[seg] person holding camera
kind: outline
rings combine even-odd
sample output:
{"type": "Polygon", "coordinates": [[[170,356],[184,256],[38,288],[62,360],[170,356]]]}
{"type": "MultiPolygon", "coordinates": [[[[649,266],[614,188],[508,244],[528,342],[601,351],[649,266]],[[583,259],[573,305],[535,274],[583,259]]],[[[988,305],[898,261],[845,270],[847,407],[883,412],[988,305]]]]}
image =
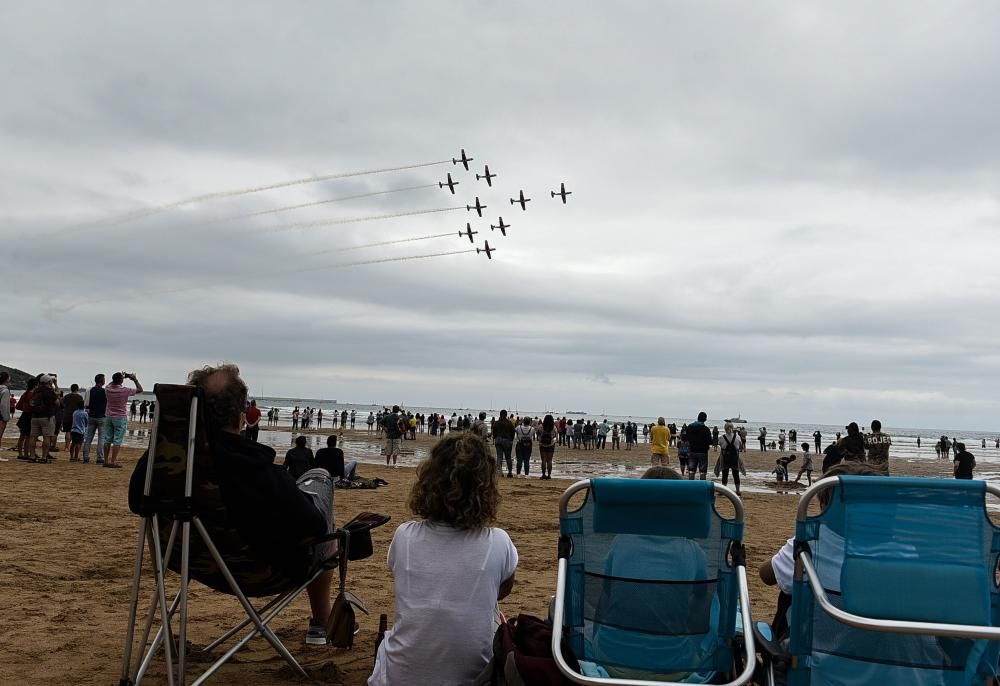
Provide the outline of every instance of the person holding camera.
{"type": "Polygon", "coordinates": [[[136,394],[143,392],[143,388],[135,374],[123,372],[115,372],[112,377],[112,382],[104,389],[107,399],[105,426],[105,459],[104,468],[120,468],[118,461],[118,455],[127,430],[129,399],[136,394]],[[131,380],[134,384],[134,388],[122,385],[125,379],[131,380]]]}

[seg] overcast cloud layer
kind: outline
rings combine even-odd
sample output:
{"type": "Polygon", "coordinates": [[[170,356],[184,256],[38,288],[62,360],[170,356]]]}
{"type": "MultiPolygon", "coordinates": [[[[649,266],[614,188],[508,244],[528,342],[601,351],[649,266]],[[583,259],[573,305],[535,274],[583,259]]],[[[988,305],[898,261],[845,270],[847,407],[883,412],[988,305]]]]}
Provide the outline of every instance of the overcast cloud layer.
{"type": "Polygon", "coordinates": [[[85,383],[95,371],[136,370],[144,381],[177,381],[193,366],[224,359],[238,361],[255,393],[448,406],[545,407],[643,415],[742,414],[757,419],[834,423],[880,417],[888,425],[990,429],[997,426],[1000,231],[1000,4],[986,2],[808,3],[515,2],[391,3],[32,3],[0,9],[0,230],[7,287],[0,322],[1,362],[29,370],[57,369],[63,382],[85,383]],[[123,222],[124,215],[187,197],[283,180],[448,159],[462,147],[497,174],[492,190],[453,164],[344,179],[197,204],[123,222]],[[327,270],[317,266],[471,247],[457,236],[336,254],[318,251],[462,229],[468,221],[499,249],[492,262],[473,254],[327,270]],[[483,220],[462,211],[283,231],[267,230],[284,224],[464,205],[478,195],[489,207],[483,220]],[[251,211],[438,182],[450,171],[460,182],[454,197],[437,188],[374,196],[238,221],[219,221],[251,211]],[[563,180],[573,193],[565,207],[548,195],[563,180]],[[532,201],[524,213],[506,200],[523,188],[532,201]],[[500,213],[512,226],[506,239],[488,229],[500,213]]]}

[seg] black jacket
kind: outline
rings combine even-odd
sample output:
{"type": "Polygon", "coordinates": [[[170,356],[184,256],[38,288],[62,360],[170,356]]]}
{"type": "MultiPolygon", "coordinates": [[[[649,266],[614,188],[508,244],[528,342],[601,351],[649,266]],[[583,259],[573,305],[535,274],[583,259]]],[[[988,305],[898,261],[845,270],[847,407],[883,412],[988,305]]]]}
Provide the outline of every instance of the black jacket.
{"type": "Polygon", "coordinates": [[[687,435],[690,453],[707,454],[712,443],[712,435],[711,430],[703,423],[699,422],[695,422],[687,425],[687,435]]]}
{"type": "MultiPolygon", "coordinates": [[[[225,520],[238,530],[240,535],[258,555],[278,567],[288,567],[288,573],[299,573],[303,547],[311,540],[326,536],[330,525],[309,496],[300,491],[295,480],[284,467],[274,464],[275,454],[273,449],[231,433],[220,433],[212,440],[213,478],[218,485],[225,508],[225,520]]],[[[139,512],[146,470],[146,455],[144,455],[132,475],[129,487],[129,507],[134,512],[139,512]]],[[[197,468],[194,479],[198,481],[197,468]]],[[[198,507],[197,495],[194,503],[198,507]]]]}

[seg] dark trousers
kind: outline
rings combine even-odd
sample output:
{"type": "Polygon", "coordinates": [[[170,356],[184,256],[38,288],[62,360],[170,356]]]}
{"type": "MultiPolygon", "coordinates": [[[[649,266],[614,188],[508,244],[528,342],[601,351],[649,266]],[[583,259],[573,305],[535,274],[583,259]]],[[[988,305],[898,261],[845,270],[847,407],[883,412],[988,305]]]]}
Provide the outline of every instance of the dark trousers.
{"type": "Polygon", "coordinates": [[[512,453],[513,441],[508,438],[496,438],[495,441],[498,468],[502,473],[504,464],[506,462],[506,469],[508,474],[512,473],[512,453]]]}
{"type": "Polygon", "coordinates": [[[530,460],[532,449],[531,445],[522,445],[519,441],[516,447],[516,461],[517,459],[516,470],[517,474],[520,474],[523,466],[524,475],[529,475],[530,460]]]}

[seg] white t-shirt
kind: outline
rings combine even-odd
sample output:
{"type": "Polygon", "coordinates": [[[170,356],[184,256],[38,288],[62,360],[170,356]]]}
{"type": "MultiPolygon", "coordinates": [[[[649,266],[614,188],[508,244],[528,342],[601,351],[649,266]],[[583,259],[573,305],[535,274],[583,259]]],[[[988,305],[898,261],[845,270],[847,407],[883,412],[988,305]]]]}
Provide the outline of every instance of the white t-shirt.
{"type": "Polygon", "coordinates": [[[388,552],[387,565],[394,578],[395,600],[393,626],[378,649],[374,671],[368,681],[369,686],[410,685],[467,685],[475,679],[492,657],[492,643],[495,631],[494,612],[500,585],[514,574],[518,560],[517,551],[506,532],[496,527],[467,531],[428,521],[409,521],[396,530],[388,552]]]}
{"type": "MultiPolygon", "coordinates": [[[[834,591],[840,591],[840,574],[844,556],[844,538],[821,524],[820,533],[820,540],[824,546],[822,555],[812,557],[818,576],[824,588],[834,591]]],[[[794,578],[794,538],[790,538],[782,548],[770,560],[779,589],[786,594],[791,594],[794,578]]],[[[813,542],[811,547],[816,548],[818,543],[813,542]]]]}

